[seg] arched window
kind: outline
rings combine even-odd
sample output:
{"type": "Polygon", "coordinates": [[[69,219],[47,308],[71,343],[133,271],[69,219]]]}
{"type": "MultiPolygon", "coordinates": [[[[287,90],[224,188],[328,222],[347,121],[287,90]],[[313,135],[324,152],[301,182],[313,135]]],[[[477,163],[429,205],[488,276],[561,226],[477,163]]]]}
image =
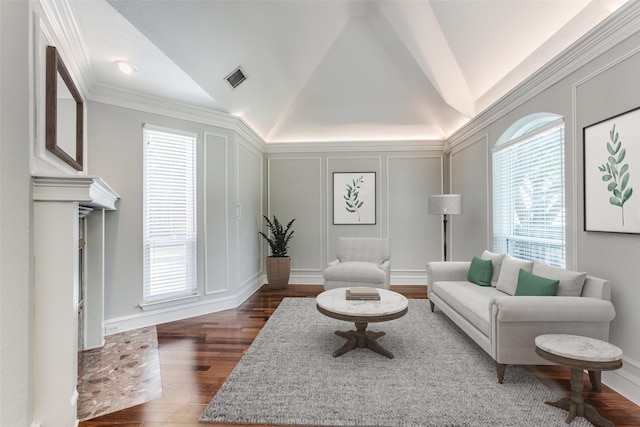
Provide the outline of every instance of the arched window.
{"type": "Polygon", "coordinates": [[[564,117],[548,113],[539,113],[522,118],[509,127],[497,142],[493,150],[493,251],[500,253],[507,253],[519,258],[531,260],[538,259],[546,263],[560,267],[566,267],[565,208],[564,117]]]}

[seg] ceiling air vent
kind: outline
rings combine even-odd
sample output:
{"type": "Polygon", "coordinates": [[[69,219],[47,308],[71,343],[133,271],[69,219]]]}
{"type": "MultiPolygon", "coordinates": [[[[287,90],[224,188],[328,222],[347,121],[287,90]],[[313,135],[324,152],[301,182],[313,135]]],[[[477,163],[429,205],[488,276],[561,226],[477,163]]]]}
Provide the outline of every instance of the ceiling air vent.
{"type": "Polygon", "coordinates": [[[236,69],[226,77],[225,78],[232,88],[236,88],[239,85],[244,81],[246,80],[246,77],[240,67],[236,69]]]}

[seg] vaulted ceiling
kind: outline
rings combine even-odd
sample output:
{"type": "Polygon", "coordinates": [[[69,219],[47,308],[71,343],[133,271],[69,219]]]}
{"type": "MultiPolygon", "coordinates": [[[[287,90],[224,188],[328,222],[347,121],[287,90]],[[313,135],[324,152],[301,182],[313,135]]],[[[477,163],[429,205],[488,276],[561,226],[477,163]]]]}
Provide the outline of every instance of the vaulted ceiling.
{"type": "Polygon", "coordinates": [[[626,0],[425,0],[363,1],[184,0],[69,0],[83,40],[89,66],[90,95],[116,90],[169,100],[239,116],[266,142],[417,140],[443,140],[560,53],[617,9],[626,0]],[[247,79],[234,90],[224,78],[240,65],[247,79]],[[130,77],[119,73],[113,62],[126,59],[138,67],[130,77]]]}

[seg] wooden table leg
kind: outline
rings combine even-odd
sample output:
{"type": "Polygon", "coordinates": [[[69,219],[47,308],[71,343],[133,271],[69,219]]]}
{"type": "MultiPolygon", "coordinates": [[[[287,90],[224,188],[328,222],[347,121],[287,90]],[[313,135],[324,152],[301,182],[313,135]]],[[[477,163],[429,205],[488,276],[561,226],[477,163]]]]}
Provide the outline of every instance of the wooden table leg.
{"type": "Polygon", "coordinates": [[[348,340],[342,347],[333,353],[333,357],[338,357],[355,348],[368,348],[373,351],[383,355],[391,359],[395,357],[393,354],[381,346],[376,340],[386,334],[383,332],[374,332],[366,330],[368,323],[362,322],[355,322],[356,330],[344,331],[335,331],[335,334],[348,340]]]}
{"type": "Polygon", "coordinates": [[[546,404],[569,411],[568,417],[565,422],[570,423],[574,420],[577,415],[585,418],[596,426],[605,427],[614,427],[614,424],[604,418],[597,412],[593,406],[585,402],[582,396],[584,386],[583,369],[571,368],[571,377],[570,381],[572,393],[570,398],[564,397],[555,402],[546,401],[546,404]]]}

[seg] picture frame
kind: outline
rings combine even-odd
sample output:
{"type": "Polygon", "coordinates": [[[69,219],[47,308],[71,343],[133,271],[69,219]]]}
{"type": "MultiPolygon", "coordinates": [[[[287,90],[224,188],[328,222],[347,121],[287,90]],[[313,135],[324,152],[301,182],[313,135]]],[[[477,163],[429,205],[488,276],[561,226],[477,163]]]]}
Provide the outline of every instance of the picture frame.
{"type": "Polygon", "coordinates": [[[640,107],[583,127],[584,231],[591,231],[640,234],[640,107]]]}
{"type": "Polygon", "coordinates": [[[79,172],[83,170],[83,127],[84,107],[82,98],[55,46],[47,46],[46,53],[46,89],[45,148],[79,172]]]}
{"type": "Polygon", "coordinates": [[[333,172],[333,225],[372,225],[376,224],[376,172],[333,172]]]}

